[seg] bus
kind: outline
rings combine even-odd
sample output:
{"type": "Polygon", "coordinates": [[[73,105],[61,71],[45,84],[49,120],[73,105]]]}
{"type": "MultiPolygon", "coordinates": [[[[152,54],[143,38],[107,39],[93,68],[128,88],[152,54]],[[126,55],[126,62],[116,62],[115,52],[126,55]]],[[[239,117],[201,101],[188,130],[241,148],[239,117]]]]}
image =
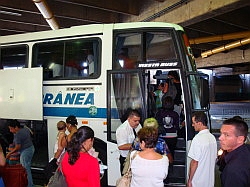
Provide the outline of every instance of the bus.
{"type": "Polygon", "coordinates": [[[158,84],[167,80],[168,71],[176,71],[180,78],[182,94],[181,99],[182,103],[177,107],[183,114],[184,128],[184,136],[179,151],[183,155],[176,158],[174,166],[175,175],[170,178],[167,185],[172,186],[176,185],[185,186],[188,167],[186,152],[194,135],[194,130],[191,123],[191,115],[193,111],[209,111],[208,81],[207,76],[198,72],[186,34],[181,26],[174,24],[159,22],[138,22],[133,23],[98,24],[78,26],[63,29],[5,36],[0,37],[1,46],[0,77],[0,103],[1,111],[0,116],[2,123],[9,119],[18,119],[34,131],[34,142],[36,150],[33,160],[32,167],[33,177],[37,170],[42,170],[53,155],[53,148],[57,131],[56,124],[59,120],[65,120],[68,115],[76,115],[78,122],[78,127],[82,125],[88,125],[95,131],[94,149],[99,153],[99,160],[108,167],[104,172],[101,180],[102,186],[115,186],[116,180],[120,177],[119,166],[119,154],[116,142],[115,131],[122,122],[128,108],[138,109],[141,113],[141,121],[149,117],[153,117],[156,111],[155,100],[151,93],[157,88],[158,84]]]}

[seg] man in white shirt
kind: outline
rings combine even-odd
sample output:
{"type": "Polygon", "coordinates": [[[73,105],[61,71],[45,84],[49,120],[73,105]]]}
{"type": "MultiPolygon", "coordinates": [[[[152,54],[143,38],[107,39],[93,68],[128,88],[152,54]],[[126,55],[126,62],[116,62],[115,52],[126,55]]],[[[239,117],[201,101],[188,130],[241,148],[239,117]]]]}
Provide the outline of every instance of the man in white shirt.
{"type": "Polygon", "coordinates": [[[119,161],[120,159],[120,169],[122,175],[123,166],[126,158],[128,154],[130,149],[132,148],[132,144],[136,136],[136,133],[142,128],[140,124],[140,113],[136,110],[131,110],[128,115],[128,117],[126,121],[118,127],[116,131],[116,135],[117,145],[119,150],[120,156],[119,161]]]}
{"type": "Polygon", "coordinates": [[[190,166],[188,184],[187,182],[187,187],[214,187],[214,174],[215,164],[217,156],[217,145],[215,137],[210,133],[208,128],[207,125],[207,117],[205,113],[203,112],[195,112],[192,116],[192,125],[194,128],[198,133],[193,139],[191,145],[188,155],[191,159],[190,166]]]}

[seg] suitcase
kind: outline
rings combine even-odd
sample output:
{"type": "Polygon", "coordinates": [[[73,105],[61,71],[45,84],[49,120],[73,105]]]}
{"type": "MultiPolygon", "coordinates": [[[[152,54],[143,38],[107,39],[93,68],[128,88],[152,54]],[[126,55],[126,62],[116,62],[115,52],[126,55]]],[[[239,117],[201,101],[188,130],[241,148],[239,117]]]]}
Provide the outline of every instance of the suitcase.
{"type": "Polygon", "coordinates": [[[12,165],[8,165],[7,163],[7,165],[1,168],[1,175],[3,179],[5,187],[26,187],[28,186],[28,182],[27,175],[25,168],[20,164],[12,165]]]}

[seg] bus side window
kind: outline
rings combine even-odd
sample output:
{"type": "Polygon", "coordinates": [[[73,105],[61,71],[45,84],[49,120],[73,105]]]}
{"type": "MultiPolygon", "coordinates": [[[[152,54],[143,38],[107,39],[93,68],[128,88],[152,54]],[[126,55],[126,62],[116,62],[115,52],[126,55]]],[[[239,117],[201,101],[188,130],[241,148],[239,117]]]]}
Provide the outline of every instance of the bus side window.
{"type": "Polygon", "coordinates": [[[21,45],[17,46],[1,47],[0,55],[1,53],[0,65],[0,69],[20,69],[26,67],[28,56],[28,47],[25,45],[21,45]]]}
{"type": "Polygon", "coordinates": [[[99,45],[100,43],[98,39],[75,39],[77,40],[54,41],[39,43],[35,44],[33,48],[33,56],[32,67],[44,67],[44,79],[48,80],[52,79],[78,79],[95,78],[100,75],[100,49],[99,45]]]}

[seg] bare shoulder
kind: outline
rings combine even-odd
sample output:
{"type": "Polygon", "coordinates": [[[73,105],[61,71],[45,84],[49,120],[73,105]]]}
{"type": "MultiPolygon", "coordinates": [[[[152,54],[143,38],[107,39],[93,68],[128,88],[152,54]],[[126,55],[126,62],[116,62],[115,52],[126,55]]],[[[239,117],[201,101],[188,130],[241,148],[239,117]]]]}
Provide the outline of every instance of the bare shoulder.
{"type": "Polygon", "coordinates": [[[160,154],[156,152],[147,152],[149,153],[142,151],[138,153],[140,157],[145,159],[152,160],[158,160],[163,158],[164,157],[160,154]]]}
{"type": "Polygon", "coordinates": [[[67,136],[65,132],[60,132],[59,134],[59,138],[63,138],[63,137],[67,136]]]}

